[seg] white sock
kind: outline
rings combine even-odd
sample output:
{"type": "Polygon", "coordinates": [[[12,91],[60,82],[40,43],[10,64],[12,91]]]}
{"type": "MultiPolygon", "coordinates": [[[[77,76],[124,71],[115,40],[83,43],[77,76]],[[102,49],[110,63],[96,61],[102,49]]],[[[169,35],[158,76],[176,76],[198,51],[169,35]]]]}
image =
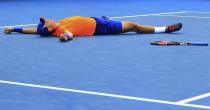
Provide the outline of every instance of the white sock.
{"type": "Polygon", "coordinates": [[[166,27],[154,27],[155,30],[154,33],[164,33],[166,29],[166,27]]]}

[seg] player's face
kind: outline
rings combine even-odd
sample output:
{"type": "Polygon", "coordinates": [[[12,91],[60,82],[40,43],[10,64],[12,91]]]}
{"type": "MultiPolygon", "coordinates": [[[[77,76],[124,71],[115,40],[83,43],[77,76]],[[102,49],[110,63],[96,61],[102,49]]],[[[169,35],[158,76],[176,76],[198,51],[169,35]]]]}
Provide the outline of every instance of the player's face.
{"type": "Polygon", "coordinates": [[[54,30],[55,30],[56,25],[56,21],[52,20],[46,20],[45,23],[45,28],[46,26],[49,32],[50,32],[54,30]]]}

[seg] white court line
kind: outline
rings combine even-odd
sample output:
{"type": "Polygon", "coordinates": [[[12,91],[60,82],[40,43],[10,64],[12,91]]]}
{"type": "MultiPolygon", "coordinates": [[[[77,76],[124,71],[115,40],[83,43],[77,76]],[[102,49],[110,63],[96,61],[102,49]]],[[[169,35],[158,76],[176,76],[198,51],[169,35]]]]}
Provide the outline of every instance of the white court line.
{"type": "Polygon", "coordinates": [[[210,14],[210,12],[206,12],[196,11],[185,11],[188,13],[197,13],[206,14],[210,14]]]}
{"type": "Polygon", "coordinates": [[[210,93],[205,93],[207,94],[204,94],[190,98],[179,101],[176,103],[182,104],[191,102],[197,100],[208,97],[210,97],[210,93]]]}
{"type": "Polygon", "coordinates": [[[72,89],[56,87],[51,86],[39,85],[32,84],[26,83],[16,82],[0,80],[0,83],[14,85],[29,87],[36,88],[47,89],[61,91],[69,92],[74,93],[86,94],[100,96],[116,98],[123,99],[138,101],[143,101],[145,102],[158,103],[162,104],[175,105],[189,107],[195,108],[206,109],[210,109],[210,106],[198,105],[192,104],[178,103],[170,101],[158,100],[154,99],[144,98],[129,96],[114,94],[107,93],[97,92],[82,90],[72,89]]]}
{"type": "MultiPolygon", "coordinates": [[[[180,11],[178,12],[172,12],[162,13],[148,14],[137,15],[127,16],[111,17],[111,19],[127,18],[134,17],[139,17],[150,16],[155,15],[168,14],[173,14],[182,13],[186,13],[186,11],[180,11]]],[[[4,26],[0,26],[0,30],[1,28],[12,27],[20,27],[31,26],[38,25],[36,24],[25,24],[23,25],[16,25],[4,26]]]]}
{"type": "Polygon", "coordinates": [[[13,27],[21,27],[30,26],[34,26],[38,24],[25,24],[23,25],[15,25],[5,26],[1,26],[0,28],[13,27]]]}
{"type": "Polygon", "coordinates": [[[140,17],[152,16],[157,15],[161,15],[174,14],[182,13],[186,13],[186,11],[180,11],[176,12],[173,12],[161,13],[147,14],[136,15],[126,16],[112,17],[109,18],[113,19],[126,18],[140,17]]]}
{"type": "MultiPolygon", "coordinates": [[[[163,14],[146,14],[144,15],[139,15],[129,16],[115,17],[111,17],[111,19],[115,19],[124,18],[128,17],[126,18],[135,17],[133,16],[137,17],[141,17],[156,16],[161,16],[159,17],[164,16],[179,17],[180,18],[195,18],[206,19],[210,19],[210,17],[206,17],[194,16],[187,16],[173,15],[167,14],[169,15],[163,14]]],[[[26,24],[24,25],[17,25],[5,26],[1,26],[0,29],[2,28],[11,27],[22,27],[31,26],[35,26],[38,24],[26,24]]]]}
{"type": "Polygon", "coordinates": [[[206,19],[210,19],[210,15],[209,17],[204,16],[206,17],[196,16],[187,16],[173,15],[152,15],[155,16],[169,16],[174,17],[187,18],[195,18],[206,19]]]}
{"type": "MultiPolygon", "coordinates": [[[[210,18],[210,17],[206,17],[192,16],[186,16],[172,15],[170,14],[174,14],[187,13],[210,13],[210,12],[203,12],[189,11],[176,11],[178,12],[173,12],[161,13],[147,14],[136,15],[126,16],[111,17],[109,18],[113,19],[128,18],[140,17],[155,16],[169,16],[176,17],[191,18],[206,18],[206,19],[210,18]]],[[[34,26],[38,24],[25,24],[23,25],[16,25],[4,26],[0,26],[0,30],[1,28],[12,27],[19,27],[34,26]]]]}

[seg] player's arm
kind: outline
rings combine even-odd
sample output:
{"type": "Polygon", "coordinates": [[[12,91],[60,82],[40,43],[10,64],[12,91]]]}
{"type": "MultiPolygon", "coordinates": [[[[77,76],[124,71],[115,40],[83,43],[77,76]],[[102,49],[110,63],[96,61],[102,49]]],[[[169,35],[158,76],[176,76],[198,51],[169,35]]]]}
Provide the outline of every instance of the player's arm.
{"type": "Polygon", "coordinates": [[[37,34],[37,28],[19,28],[7,27],[9,28],[5,28],[4,31],[6,34],[11,34],[9,33],[16,32],[26,34],[37,34]]]}
{"type": "Polygon", "coordinates": [[[73,39],[73,35],[70,31],[66,30],[64,30],[64,34],[62,34],[60,35],[60,39],[58,39],[62,42],[64,42],[69,41],[73,39]]]}

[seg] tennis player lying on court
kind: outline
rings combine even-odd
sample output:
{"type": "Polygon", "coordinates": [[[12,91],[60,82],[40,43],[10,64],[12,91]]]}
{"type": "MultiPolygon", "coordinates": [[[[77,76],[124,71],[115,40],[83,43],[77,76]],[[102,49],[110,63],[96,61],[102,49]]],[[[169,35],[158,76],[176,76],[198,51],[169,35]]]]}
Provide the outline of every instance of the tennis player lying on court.
{"type": "Polygon", "coordinates": [[[105,17],[100,18],[92,17],[89,18],[85,17],[78,16],[74,16],[72,17],[66,18],[58,22],[57,22],[53,20],[47,20],[43,18],[40,18],[40,22],[36,28],[13,28],[11,27],[5,28],[4,33],[9,34],[12,32],[17,32],[27,34],[40,34],[41,37],[53,36],[57,37],[63,42],[71,40],[75,37],[83,36],[104,35],[110,35],[128,32],[135,32],[141,34],[163,33],[169,33],[177,31],[181,29],[182,28],[182,24],[181,23],[177,23],[172,25],[160,27],[149,26],[141,25],[135,23],[124,21],[120,22],[111,20],[109,18],[105,17]]]}

